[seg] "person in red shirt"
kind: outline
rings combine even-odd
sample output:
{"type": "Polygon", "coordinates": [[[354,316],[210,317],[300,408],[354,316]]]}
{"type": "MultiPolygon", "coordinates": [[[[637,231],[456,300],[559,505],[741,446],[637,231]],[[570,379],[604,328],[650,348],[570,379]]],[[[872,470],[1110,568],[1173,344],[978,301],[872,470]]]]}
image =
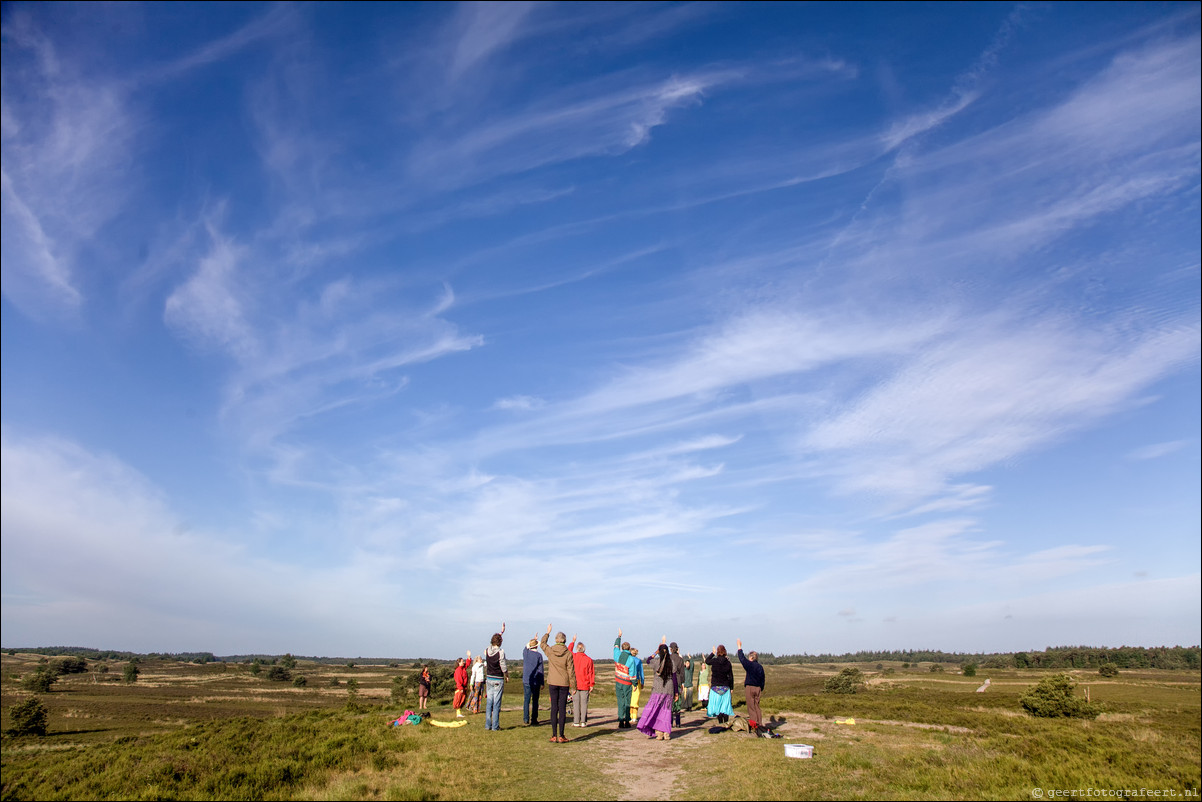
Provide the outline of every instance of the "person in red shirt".
{"type": "Polygon", "coordinates": [[[595,672],[593,659],[585,653],[585,645],[581,643],[577,645],[575,635],[569,647],[572,652],[577,686],[577,690],[573,700],[574,718],[573,727],[587,727],[589,693],[595,685],[595,672]]]}
{"type": "Polygon", "coordinates": [[[463,718],[462,709],[466,701],[469,685],[468,665],[471,659],[471,653],[469,649],[466,658],[458,658],[454,675],[456,687],[453,702],[456,718],[463,718]]]}

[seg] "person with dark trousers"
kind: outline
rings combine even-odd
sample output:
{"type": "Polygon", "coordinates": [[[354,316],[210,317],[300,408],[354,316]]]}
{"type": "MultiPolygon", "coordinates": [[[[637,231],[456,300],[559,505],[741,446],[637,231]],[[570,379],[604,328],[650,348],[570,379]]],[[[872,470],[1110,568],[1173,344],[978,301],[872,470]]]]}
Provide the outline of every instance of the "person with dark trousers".
{"type": "Polygon", "coordinates": [[[531,638],[523,651],[523,674],[522,679],[524,692],[523,713],[523,723],[532,726],[538,726],[538,719],[539,701],[544,680],[544,661],[543,656],[538,649],[538,642],[537,638],[531,638]]]}
{"type": "Polygon", "coordinates": [[[562,632],[556,634],[554,646],[549,646],[548,641],[553,627],[549,623],[547,631],[541,638],[541,648],[546,656],[546,677],[550,697],[552,734],[550,740],[555,743],[566,743],[567,739],[565,733],[568,696],[577,692],[577,683],[572,652],[566,643],[566,635],[562,632]]]}
{"type": "Polygon", "coordinates": [[[618,636],[615,640],[613,649],[615,692],[617,711],[618,729],[631,728],[630,716],[630,709],[632,694],[632,680],[630,668],[631,661],[635,659],[630,652],[630,644],[621,640],[622,631],[619,627],[618,636]]]}

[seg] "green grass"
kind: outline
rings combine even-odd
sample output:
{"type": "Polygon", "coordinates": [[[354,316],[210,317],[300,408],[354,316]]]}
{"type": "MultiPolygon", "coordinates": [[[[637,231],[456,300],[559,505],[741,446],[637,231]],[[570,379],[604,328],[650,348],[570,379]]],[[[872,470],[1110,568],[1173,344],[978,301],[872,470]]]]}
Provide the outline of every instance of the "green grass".
{"type": "MultiPolygon", "coordinates": [[[[568,733],[574,744],[548,744],[549,728],[521,728],[519,711],[504,712],[501,733],[484,732],[478,715],[463,729],[387,726],[403,708],[390,703],[391,678],[412,669],[301,665],[311,682],[306,689],[253,677],[241,666],[143,663],[139,683],[103,682],[93,675],[64,676],[43,699],[50,711],[48,735],[2,739],[3,799],[614,799],[626,793],[606,769],[635,772],[661,765],[676,772],[669,794],[675,799],[922,799],[1031,798],[1032,788],[1164,788],[1181,792],[1199,789],[1201,679],[1197,671],[1124,672],[1112,680],[1081,672],[1076,679],[1106,711],[1095,721],[1034,719],[1022,713],[1017,698],[1047,673],[1034,670],[982,671],[976,679],[918,669],[887,674],[862,664],[871,684],[868,693],[838,696],[819,692],[836,667],[770,666],[764,711],[787,720],[785,741],[700,732],[672,743],[645,747],[606,726],[568,733]],[[816,746],[812,760],[785,759],[782,744],[801,741],[816,746]],[[359,707],[348,706],[345,680],[352,676],[360,682],[359,707]],[[987,693],[973,692],[987,676],[993,680],[987,693]],[[345,686],[328,687],[336,674],[345,686]],[[836,722],[854,716],[854,727],[836,722]]],[[[18,678],[38,664],[34,655],[4,656],[0,685],[4,713],[27,695],[18,678]]],[[[613,690],[603,681],[592,699],[592,709],[612,718],[613,690]]],[[[521,704],[520,684],[510,683],[505,700],[510,709],[521,704]]],[[[436,717],[451,718],[447,699],[431,704],[436,717]]]]}

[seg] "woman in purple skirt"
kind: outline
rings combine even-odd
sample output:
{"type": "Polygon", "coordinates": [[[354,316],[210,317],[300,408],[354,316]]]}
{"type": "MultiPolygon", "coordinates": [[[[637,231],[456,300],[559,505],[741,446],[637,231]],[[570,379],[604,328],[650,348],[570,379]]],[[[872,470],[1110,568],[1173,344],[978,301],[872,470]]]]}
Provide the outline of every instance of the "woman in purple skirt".
{"type": "Polygon", "coordinates": [[[638,720],[637,729],[652,739],[666,740],[670,738],[672,723],[672,706],[678,694],[677,677],[668,647],[665,643],[661,643],[656,654],[646,662],[652,672],[653,678],[651,697],[643,709],[638,720]]]}

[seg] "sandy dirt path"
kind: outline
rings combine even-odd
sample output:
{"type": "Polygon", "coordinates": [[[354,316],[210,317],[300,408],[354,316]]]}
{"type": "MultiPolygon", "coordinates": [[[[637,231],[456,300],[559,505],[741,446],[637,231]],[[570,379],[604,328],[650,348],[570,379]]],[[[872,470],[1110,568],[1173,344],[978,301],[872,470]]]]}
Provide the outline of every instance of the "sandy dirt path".
{"type": "Polygon", "coordinates": [[[616,731],[616,716],[611,714],[597,720],[584,730],[568,726],[569,738],[586,742],[579,746],[587,759],[595,762],[612,781],[615,792],[613,798],[621,800],[670,800],[679,798],[678,784],[689,768],[697,766],[705,751],[707,742],[713,743],[712,738],[741,737],[734,734],[712,736],[707,732],[712,723],[701,711],[682,713],[682,727],[673,729],[671,740],[666,742],[650,739],[636,729],[616,731]]]}

